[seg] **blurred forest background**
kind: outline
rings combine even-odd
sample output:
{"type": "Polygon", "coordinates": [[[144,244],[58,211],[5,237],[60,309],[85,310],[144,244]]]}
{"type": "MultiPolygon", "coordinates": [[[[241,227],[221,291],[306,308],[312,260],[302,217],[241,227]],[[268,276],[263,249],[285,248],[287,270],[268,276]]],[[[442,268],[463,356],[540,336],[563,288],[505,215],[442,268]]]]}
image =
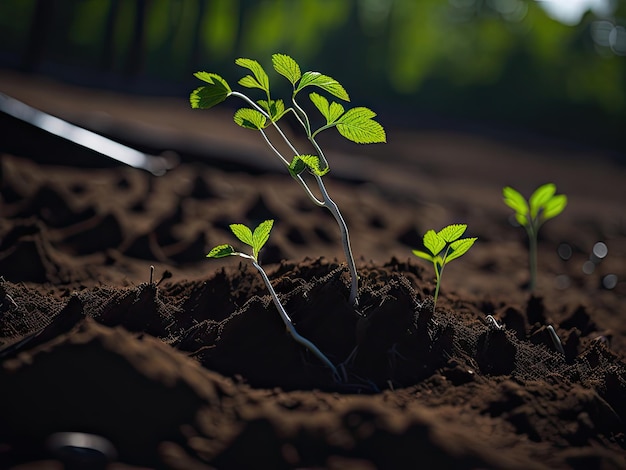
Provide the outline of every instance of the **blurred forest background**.
{"type": "MultiPolygon", "coordinates": [[[[70,83],[149,95],[186,97],[199,83],[191,74],[199,70],[218,72],[234,85],[244,72],[232,63],[236,57],[254,58],[271,70],[271,53],[289,53],[306,70],[318,70],[339,80],[359,103],[377,110],[385,126],[516,129],[576,143],[603,147],[626,159],[626,0],[588,0],[588,7],[567,17],[549,9],[549,1],[542,3],[532,0],[29,0],[1,0],[0,5],[0,68],[47,75],[70,83]]],[[[584,4],[584,0],[562,0],[566,5],[584,4]]],[[[288,84],[275,78],[273,86],[288,84]]]]}

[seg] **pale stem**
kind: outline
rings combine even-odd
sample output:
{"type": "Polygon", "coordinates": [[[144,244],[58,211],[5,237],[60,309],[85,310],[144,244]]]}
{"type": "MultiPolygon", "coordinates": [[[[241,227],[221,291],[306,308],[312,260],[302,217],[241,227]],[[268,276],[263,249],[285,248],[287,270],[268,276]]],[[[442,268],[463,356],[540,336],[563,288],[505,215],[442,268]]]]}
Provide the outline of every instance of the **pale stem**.
{"type": "Polygon", "coordinates": [[[284,308],[267,275],[262,267],[252,257],[245,255],[244,257],[251,259],[253,266],[259,271],[276,307],[287,330],[294,340],[309,350],[332,371],[334,378],[340,380],[340,377],[336,368],[328,358],[310,341],[299,334],[296,330],[291,319],[284,308]]]}
{"type": "MultiPolygon", "coordinates": [[[[342,239],[342,243],[351,277],[351,285],[349,301],[354,306],[358,305],[358,276],[350,244],[347,226],[337,206],[330,197],[320,176],[315,175],[319,187],[322,194],[321,202],[312,192],[302,177],[298,174],[296,178],[314,204],[328,209],[334,217],[339,226],[342,239]]],[[[254,108],[268,118],[281,137],[295,155],[300,155],[280,128],[260,106],[244,94],[237,92],[231,92],[232,95],[244,100],[254,108]]],[[[292,96],[292,101],[296,109],[305,118],[303,122],[298,113],[294,113],[299,121],[304,127],[310,141],[318,153],[325,167],[329,166],[324,155],[316,141],[311,137],[310,126],[307,115],[299,106],[292,96]]],[[[282,162],[288,167],[289,163],[270,141],[265,133],[261,129],[261,133],[266,142],[275,154],[278,155],[282,162]]]]}
{"type": "Polygon", "coordinates": [[[529,240],[529,259],[530,279],[530,283],[529,288],[531,292],[535,291],[537,280],[537,235],[536,231],[529,228],[528,232],[529,240]]]}

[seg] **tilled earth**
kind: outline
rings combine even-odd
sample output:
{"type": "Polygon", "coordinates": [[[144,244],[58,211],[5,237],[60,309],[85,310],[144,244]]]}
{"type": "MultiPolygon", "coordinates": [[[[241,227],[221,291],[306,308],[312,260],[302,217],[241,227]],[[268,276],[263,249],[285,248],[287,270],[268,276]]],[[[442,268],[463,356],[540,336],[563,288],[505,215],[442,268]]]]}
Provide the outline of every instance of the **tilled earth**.
{"type": "MultiPolygon", "coordinates": [[[[336,224],[326,211],[311,204],[294,181],[271,162],[271,154],[227,117],[194,113],[171,101],[144,103],[133,98],[63,88],[64,102],[42,101],[52,111],[103,132],[85,102],[107,111],[107,130],[139,145],[153,137],[183,155],[182,164],[161,177],[127,167],[102,167],[100,159],[79,165],[53,142],[27,157],[1,154],[0,209],[0,465],[11,468],[57,468],[71,457],[55,448],[59,433],[86,433],[107,439],[110,468],[414,468],[426,464],[443,468],[622,468],[626,467],[626,310],[626,234],[624,168],[598,153],[535,140],[518,142],[450,132],[408,132],[389,130],[389,144],[369,149],[330,142],[328,188],[348,223],[359,267],[360,301],[357,310],[348,303],[348,278],[336,224]],[[274,231],[260,258],[300,333],[315,343],[338,368],[341,381],[287,335],[258,273],[244,259],[207,260],[204,255],[217,243],[238,244],[227,227],[232,223],[255,225],[268,218],[275,219],[274,231]],[[529,294],[525,232],[510,223],[510,212],[501,201],[501,187],[510,184],[526,194],[548,180],[569,197],[567,210],[542,228],[539,246],[539,289],[529,294]],[[433,267],[412,256],[425,231],[452,223],[468,223],[467,235],[479,237],[474,248],[446,268],[437,308],[433,311],[433,267]]],[[[24,99],[60,86],[44,83],[37,87],[4,76],[4,90],[24,99]]],[[[98,468],[93,461],[80,468],[98,468]]]]}

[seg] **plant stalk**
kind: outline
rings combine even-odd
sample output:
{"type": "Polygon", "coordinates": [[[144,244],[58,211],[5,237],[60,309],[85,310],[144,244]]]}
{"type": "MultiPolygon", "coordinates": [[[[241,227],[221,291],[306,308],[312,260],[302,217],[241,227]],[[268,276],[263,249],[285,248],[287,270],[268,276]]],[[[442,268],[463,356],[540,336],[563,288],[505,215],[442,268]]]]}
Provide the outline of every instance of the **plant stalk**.
{"type": "Polygon", "coordinates": [[[291,319],[284,308],[265,271],[254,259],[250,258],[254,267],[259,271],[276,307],[287,330],[294,340],[309,350],[332,371],[335,380],[340,381],[342,380],[336,368],[330,360],[310,341],[299,334],[293,324],[291,319]]]}

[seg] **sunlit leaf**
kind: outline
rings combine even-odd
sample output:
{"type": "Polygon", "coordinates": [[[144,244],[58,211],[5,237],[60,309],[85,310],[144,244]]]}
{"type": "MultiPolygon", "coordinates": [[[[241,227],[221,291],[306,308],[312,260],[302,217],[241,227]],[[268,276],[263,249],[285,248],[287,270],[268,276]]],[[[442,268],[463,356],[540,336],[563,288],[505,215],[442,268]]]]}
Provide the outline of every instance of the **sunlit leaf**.
{"type": "Polygon", "coordinates": [[[205,257],[212,258],[221,258],[226,257],[232,255],[236,253],[233,247],[227,244],[222,244],[224,245],[219,245],[213,248],[205,257]]]}
{"type": "Polygon", "coordinates": [[[337,129],[342,136],[356,143],[366,144],[369,143],[380,143],[386,141],[386,136],[383,127],[377,122],[372,119],[376,114],[368,108],[362,107],[356,107],[345,112],[337,121],[337,129]]]}
{"type": "Polygon", "coordinates": [[[240,85],[250,88],[259,88],[269,93],[269,78],[261,65],[255,60],[244,58],[237,58],[235,64],[248,69],[253,73],[254,77],[249,75],[243,78],[239,82],[240,85]]]}
{"type": "Polygon", "coordinates": [[[334,102],[330,103],[326,98],[316,93],[311,93],[309,96],[311,100],[324,117],[325,117],[328,125],[336,121],[344,112],[344,108],[341,104],[334,102]]]}
{"type": "Polygon", "coordinates": [[[564,195],[556,195],[544,204],[542,214],[543,219],[546,220],[554,217],[560,214],[565,208],[567,204],[567,197],[564,195]]]}
{"type": "Polygon", "coordinates": [[[307,168],[314,174],[318,176],[323,176],[329,172],[329,167],[321,168],[320,161],[319,157],[314,155],[296,155],[292,160],[289,166],[289,171],[291,175],[295,177],[303,172],[307,168]]]}
{"type": "Polygon", "coordinates": [[[432,255],[423,251],[417,250],[412,250],[412,253],[416,256],[420,257],[421,258],[432,262],[434,259],[432,255]]]}
{"type": "Polygon", "coordinates": [[[445,246],[446,244],[444,240],[433,230],[428,230],[425,234],[423,238],[423,243],[426,248],[430,250],[433,255],[438,255],[445,246]]]}
{"type": "Polygon", "coordinates": [[[457,240],[451,243],[450,244],[450,250],[447,255],[445,259],[446,264],[455,259],[461,256],[467,252],[472,246],[477,239],[477,236],[472,238],[468,238],[457,240]]]}
{"type": "Polygon", "coordinates": [[[503,188],[504,203],[518,214],[525,215],[529,213],[529,208],[527,202],[524,198],[519,192],[512,188],[507,186],[503,188]]]}
{"type": "Polygon", "coordinates": [[[284,104],[283,100],[280,99],[276,100],[272,100],[268,102],[267,100],[260,100],[256,102],[270,115],[272,121],[275,122],[282,118],[287,111],[284,104]]]}
{"type": "Polygon", "coordinates": [[[308,71],[303,74],[294,93],[298,92],[307,86],[316,86],[324,90],[338,98],[346,101],[350,101],[348,94],[341,84],[334,79],[321,73],[308,71]]]}
{"type": "Polygon", "coordinates": [[[229,227],[235,236],[242,242],[249,246],[253,247],[253,235],[251,230],[246,226],[242,224],[231,224],[229,227]]]}
{"type": "Polygon", "coordinates": [[[272,60],[273,66],[277,73],[278,73],[286,78],[295,86],[295,84],[301,77],[301,71],[299,66],[294,59],[287,55],[281,54],[272,54],[272,60]]]}
{"type": "Polygon", "coordinates": [[[531,218],[536,218],[544,204],[551,199],[554,195],[556,191],[556,187],[553,183],[549,183],[541,186],[534,191],[529,200],[531,218]]]}
{"type": "Polygon", "coordinates": [[[453,224],[448,226],[447,226],[440,230],[437,234],[440,237],[446,242],[450,243],[458,239],[464,233],[467,228],[467,224],[453,224]]]}
{"type": "Polygon", "coordinates": [[[229,96],[232,91],[227,83],[223,78],[216,74],[205,72],[198,72],[193,75],[209,84],[195,89],[190,96],[190,103],[192,108],[197,109],[208,109],[222,102],[229,96]]]}
{"type": "Polygon", "coordinates": [[[262,222],[256,227],[252,235],[252,239],[253,255],[255,259],[258,257],[258,253],[268,240],[270,235],[270,232],[273,226],[274,220],[270,219],[262,222]]]}
{"type": "Polygon", "coordinates": [[[257,110],[249,108],[241,108],[235,112],[234,119],[235,123],[236,123],[242,127],[255,130],[260,130],[264,128],[266,124],[267,120],[263,114],[257,110]]]}

